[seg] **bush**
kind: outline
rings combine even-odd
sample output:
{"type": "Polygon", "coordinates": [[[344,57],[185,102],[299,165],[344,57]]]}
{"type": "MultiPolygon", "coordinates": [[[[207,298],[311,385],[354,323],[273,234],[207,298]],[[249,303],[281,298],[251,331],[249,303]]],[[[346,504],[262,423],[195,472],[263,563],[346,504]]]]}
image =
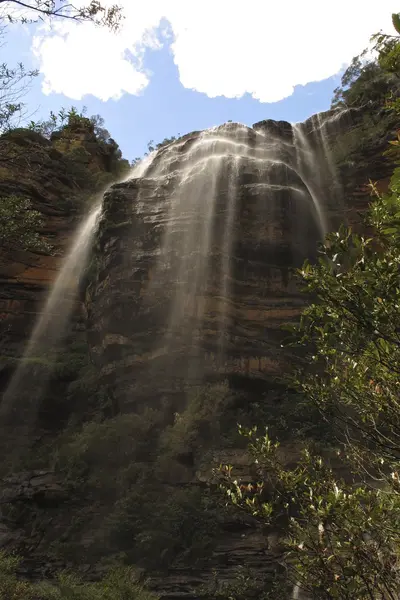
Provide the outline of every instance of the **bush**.
{"type": "Polygon", "coordinates": [[[157,596],[151,593],[138,583],[134,570],[128,567],[111,570],[101,581],[91,582],[83,582],[78,576],[68,573],[60,573],[55,581],[34,583],[18,580],[17,571],[22,558],[0,552],[0,600],[157,600],[157,596]]]}

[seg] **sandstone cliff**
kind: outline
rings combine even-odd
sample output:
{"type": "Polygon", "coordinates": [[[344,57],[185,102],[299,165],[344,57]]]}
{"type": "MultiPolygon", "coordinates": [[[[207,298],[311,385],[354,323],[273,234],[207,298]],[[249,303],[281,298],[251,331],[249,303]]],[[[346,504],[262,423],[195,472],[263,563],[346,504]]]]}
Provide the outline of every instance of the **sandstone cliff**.
{"type": "Polygon", "coordinates": [[[42,215],[44,223],[41,233],[54,249],[51,254],[27,252],[17,247],[0,247],[0,316],[1,326],[0,390],[4,390],[15,365],[15,359],[21,356],[31,329],[42,309],[47,291],[58,273],[62,259],[69,248],[74,230],[82,214],[87,211],[94,194],[117,176],[114,156],[115,148],[99,141],[92,128],[85,121],[52,133],[50,140],[33,131],[21,129],[11,131],[1,137],[0,192],[1,197],[12,195],[29,199],[33,208],[42,215]]]}
{"type": "MultiPolygon", "coordinates": [[[[263,121],[250,128],[231,123],[207,132],[193,132],[159,151],[143,177],[114,185],[104,196],[103,213],[91,261],[81,282],[84,311],[80,326],[86,330],[90,359],[66,377],[77,381],[66,397],[51,395],[54,405],[40,425],[51,435],[38,448],[30,466],[46,472],[23,473],[5,484],[5,497],[12,498],[4,544],[28,552],[32,572],[52,573],[59,565],[82,563],[93,575],[114,560],[134,563],[152,575],[152,585],[166,598],[199,598],[201,586],[210,582],[214,568],[225,581],[232,580],[242,564],[270,578],[277,567],[279,547],[260,532],[251,520],[226,509],[215,484],[213,468],[224,462],[240,465],[239,475],[247,482],[253,478],[242,442],[237,434],[237,424],[269,423],[274,429],[289,428],[292,439],[302,429],[302,415],[296,412],[296,399],[280,380],[296,358],[282,346],[281,324],[297,319],[305,301],[292,274],[306,257],[313,259],[324,230],[343,222],[357,223],[354,206],[361,210],[369,201],[365,168],[355,161],[365,151],[354,143],[353,154],[345,154],[350,133],[356,138],[364,124],[363,115],[327,113],[294,127],[286,122],[263,121]],[[60,426],[60,406],[64,416],[60,426]]],[[[65,171],[63,152],[71,150],[71,140],[42,142],[46,163],[48,186],[39,177],[27,183],[36,207],[47,217],[46,228],[61,256],[65,251],[80,203],[58,207],[59,198],[81,197],[65,171]]],[[[4,301],[18,301],[15,320],[7,336],[7,354],[17,356],[53,273],[58,270],[57,256],[25,258],[4,275],[4,301]]],[[[381,155],[382,145],[392,133],[391,126],[375,145],[370,139],[367,151],[368,177],[385,180],[392,167],[381,155]]],[[[296,455],[296,444],[287,442],[285,451],[288,462],[296,455]]],[[[96,168],[105,168],[98,154],[92,161],[96,168]]],[[[9,317],[14,305],[8,305],[3,312],[9,317]]],[[[80,357],[87,351],[81,346],[76,355],[80,357]]]]}

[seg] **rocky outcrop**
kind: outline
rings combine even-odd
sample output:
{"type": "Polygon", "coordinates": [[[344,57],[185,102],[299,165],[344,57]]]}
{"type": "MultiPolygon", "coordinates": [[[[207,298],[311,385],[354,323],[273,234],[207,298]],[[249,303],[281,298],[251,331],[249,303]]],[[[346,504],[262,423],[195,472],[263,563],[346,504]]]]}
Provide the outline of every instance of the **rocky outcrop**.
{"type": "MultiPolygon", "coordinates": [[[[202,142],[198,134],[176,143],[177,158],[173,157],[168,177],[151,176],[168,157],[167,150],[159,154],[150,169],[148,178],[131,180],[114,186],[104,197],[103,218],[95,256],[97,277],[88,287],[86,305],[88,314],[89,342],[93,358],[99,366],[102,379],[111,387],[120,410],[129,410],[128,404],[166,393],[169,383],[160,384],[172,375],[174,389],[187,380],[187,371],[197,362],[196,369],[202,379],[204,374],[226,376],[237,374],[267,379],[285,369],[285,356],[279,350],[282,338],[280,324],[297,318],[303,301],[289,272],[306,258],[314,254],[320,234],[314,205],[303,180],[296,170],[296,148],[288,140],[293,133],[290,124],[276,124],[274,133],[282,131],[282,138],[270,137],[271,123],[265,122],[243,132],[232,125],[216,132],[217,139],[244,146],[243,155],[239,155],[234,192],[229,171],[230,153],[219,171],[212,219],[207,260],[209,267],[207,277],[184,301],[186,308],[179,317],[179,339],[171,349],[166,341],[166,324],[180,286],[174,269],[179,269],[179,256],[173,255],[165,273],[160,273],[159,256],[180,182],[179,161],[185,166],[185,153],[202,142]],[[271,151],[271,144],[279,147],[275,152],[273,164],[268,160],[263,164],[258,157],[271,151]],[[191,353],[193,328],[199,350],[195,357],[191,353]],[[224,297],[221,280],[228,278],[229,293],[224,297]],[[229,261],[229,274],[223,272],[224,261],[229,261]],[[200,311],[203,315],[201,325],[195,320],[200,311]],[[189,332],[189,338],[185,339],[181,332],[189,332]],[[229,236],[229,251],[225,245],[229,236]]],[[[171,235],[189,237],[194,220],[175,230],[171,235]]],[[[205,204],[193,217],[199,228],[207,217],[205,204]]]]}
{"type": "Polygon", "coordinates": [[[21,502],[32,502],[43,505],[57,503],[64,501],[67,497],[66,492],[54,472],[42,471],[36,471],[32,472],[17,473],[0,481],[0,505],[13,504],[21,502]]]}
{"type": "Polygon", "coordinates": [[[0,197],[15,196],[29,199],[33,208],[43,216],[42,235],[54,249],[51,254],[28,252],[17,246],[0,248],[0,393],[4,390],[15,366],[15,359],[21,356],[30,332],[42,309],[47,291],[57,276],[63,257],[68,249],[79,218],[89,205],[91,196],[115,176],[115,163],[111,159],[118,147],[98,141],[91,124],[85,126],[81,124],[74,127],[65,127],[47,139],[33,131],[22,129],[13,130],[0,137],[0,197]]]}
{"type": "MultiPolygon", "coordinates": [[[[196,132],[159,151],[144,177],[113,186],[104,197],[103,213],[86,294],[88,337],[92,358],[99,370],[99,378],[112,394],[115,413],[143,412],[147,409],[166,410],[165,421],[170,424],[172,411],[184,412],[188,404],[187,388],[205,381],[227,380],[231,390],[246,389],[249,411],[252,386],[257,381],[259,398],[270,422],[283,400],[282,390],[275,388],[275,380],[293,366],[294,356],[282,346],[282,324],[297,320],[305,303],[292,272],[307,258],[313,259],[322,234],[343,222],[354,224],[358,218],[352,210],[356,195],[364,207],[370,202],[363,169],[352,174],[342,165],[336,170],[335,144],[352,129],[356,132],[362,119],[358,113],[341,115],[333,111],[310,119],[305,124],[293,126],[285,122],[263,121],[248,129],[232,123],[204,134],[196,132]],[[202,259],[182,261],[171,240],[186,240],[180,251],[190,255],[192,249],[190,238],[200,232],[209,210],[211,214],[207,260],[209,271],[202,270],[203,281],[190,288],[202,259]],[[214,177],[211,162],[198,149],[207,144],[207,136],[211,136],[210,147],[220,165],[212,188],[202,187],[201,177],[214,177]],[[191,179],[197,160],[206,162],[205,174],[191,179]],[[186,202],[187,212],[177,213],[170,206],[186,202]],[[195,192],[202,209],[192,206],[190,199],[195,192]],[[207,194],[214,194],[214,206],[207,205],[207,194]],[[228,270],[228,283],[220,283],[228,270]],[[175,326],[171,342],[171,321],[175,326]]],[[[238,566],[245,564],[265,574],[276,569],[276,550],[253,524],[225,516],[218,525],[214,549],[203,567],[187,567],[178,559],[155,585],[165,598],[197,598],[200,587],[212,579],[212,567],[217,568],[222,581],[233,581],[238,566]]],[[[170,464],[169,485],[210,485],[212,470],[222,460],[224,441],[214,440],[210,443],[220,447],[219,457],[188,450],[174,459],[182,464],[179,471],[170,464]]],[[[369,173],[371,177],[388,175],[390,167],[377,155],[369,173]]],[[[239,464],[245,453],[236,449],[233,464],[239,464]]],[[[242,478],[251,480],[245,466],[242,478]]],[[[158,434],[154,434],[154,447],[159,446],[158,434]]]]}
{"type": "Polygon", "coordinates": [[[42,522],[38,515],[44,512],[50,513],[56,509],[68,499],[68,492],[54,472],[44,471],[33,471],[16,473],[0,481],[0,550],[26,552],[28,547],[32,553],[40,543],[43,536],[42,522]]]}
{"type": "MultiPolygon", "coordinates": [[[[345,136],[362,125],[357,115],[327,113],[295,126],[285,122],[263,121],[249,128],[233,123],[205,132],[194,132],[160,149],[144,176],[114,185],[104,196],[102,217],[91,260],[81,283],[85,304],[85,328],[96,381],[102,391],[91,408],[94,420],[81,427],[93,380],[64,398],[53,392],[49,422],[65,410],[65,424],[72,413],[69,429],[58,441],[58,468],[68,484],[68,498],[63,484],[49,472],[9,479],[2,493],[6,501],[25,507],[19,526],[6,520],[0,533],[8,547],[23,547],[23,540],[31,540],[28,550],[35,565],[46,565],[49,553],[58,567],[72,561],[84,563],[92,577],[96,577],[96,562],[109,555],[121,556],[147,570],[153,588],[170,600],[199,598],[202,586],[210,584],[215,569],[221,582],[232,582],[243,564],[258,573],[272,575],[279,560],[278,532],[268,540],[252,519],[228,511],[220,497],[213,471],[222,463],[234,464],[242,481],[251,482],[255,476],[242,442],[237,435],[237,424],[293,422],[294,411],[284,387],[276,382],[292,366],[296,357],[282,345],[281,324],[297,320],[305,302],[292,273],[307,257],[313,259],[324,230],[343,222],[356,222],[353,206],[363,207],[370,201],[363,168],[351,170],[353,158],[344,157],[345,136]]],[[[17,356],[48,283],[58,268],[57,257],[32,256],[28,265],[19,266],[13,254],[13,270],[3,272],[4,315],[12,325],[7,354],[17,356]]],[[[55,136],[52,142],[42,141],[43,153],[58,164],[44,161],[52,185],[44,186],[41,178],[24,183],[36,208],[46,215],[47,231],[60,255],[66,250],[78,206],[59,207],[57,200],[79,192],[57,169],[67,168],[58,153],[76,154],[76,138],[55,136]]],[[[371,178],[388,176],[389,166],[376,155],[369,174],[371,178]]],[[[82,156],[85,166],[93,140],[86,132],[75,132],[83,148],[82,156]]],[[[93,170],[107,168],[108,157],[94,151],[93,170]]],[[[284,459],[290,462],[298,450],[287,442],[284,459]]]]}

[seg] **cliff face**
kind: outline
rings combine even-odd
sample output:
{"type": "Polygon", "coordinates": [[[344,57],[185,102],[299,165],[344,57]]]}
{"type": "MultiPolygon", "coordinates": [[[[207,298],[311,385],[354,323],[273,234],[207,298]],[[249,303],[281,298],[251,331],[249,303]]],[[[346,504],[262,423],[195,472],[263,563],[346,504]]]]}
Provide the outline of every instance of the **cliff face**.
{"type": "MultiPolygon", "coordinates": [[[[243,480],[251,481],[251,473],[246,472],[246,457],[234,432],[237,422],[250,425],[258,420],[277,426],[279,421],[294,424],[295,407],[279,385],[279,377],[293,367],[294,356],[282,346],[282,324],[297,320],[305,302],[292,273],[307,258],[313,260],[323,234],[344,222],[356,223],[353,205],[356,194],[359,207],[368,205],[369,195],[362,172],[337,169],[334,151],[339,152],[342,134],[359,127],[360,115],[327,113],[295,126],[285,122],[264,121],[249,128],[232,123],[206,132],[190,134],[158,152],[144,177],[113,186],[104,197],[103,211],[85,299],[90,352],[112,400],[112,415],[134,414],[145,423],[149,410],[156,414],[156,424],[145,429],[151,450],[132,459],[141,461],[136,482],[149,470],[158,496],[175,495],[177,487],[209,486],[213,468],[224,462],[243,463],[243,480]],[[215,386],[216,381],[225,381],[222,393],[215,386]]],[[[209,557],[205,565],[185,561],[180,550],[165,548],[164,558],[149,544],[148,552],[167,565],[170,574],[155,582],[166,598],[199,597],[192,590],[211,579],[211,568],[217,564],[220,579],[231,580],[237,567],[244,563],[265,575],[273,570],[274,547],[269,546],[251,522],[243,522],[236,516],[226,515],[208,524],[215,532],[204,556],[209,557]]],[[[377,153],[369,175],[382,177],[391,170],[377,153]]],[[[140,537],[133,534],[130,549],[141,546],[140,537]]],[[[292,443],[286,449],[288,461],[297,453],[292,443]]],[[[142,519],[152,518],[144,511],[142,519]]]]}
{"type": "MultiPolygon", "coordinates": [[[[143,176],[114,185],[104,195],[102,216],[91,258],[81,283],[85,314],[75,322],[70,341],[83,340],[85,328],[91,363],[62,375],[72,384],[67,392],[53,393],[46,424],[55,434],[63,412],[69,426],[43,443],[29,464],[36,470],[7,479],[3,496],[12,507],[3,511],[8,526],[0,542],[29,554],[31,573],[49,574],[60,566],[81,563],[91,574],[111,561],[122,560],[142,567],[152,575],[152,585],[166,598],[200,598],[200,586],[210,583],[215,568],[220,581],[233,581],[239,567],[246,565],[258,575],[272,577],[280,551],[275,539],[267,540],[250,519],[226,509],[214,481],[213,468],[229,463],[239,465],[238,476],[248,483],[253,478],[242,439],[237,434],[237,422],[247,426],[259,423],[291,431],[283,451],[288,462],[297,454],[295,435],[302,425],[295,399],[279,380],[292,367],[296,357],[282,347],[281,324],[297,320],[305,301],[292,272],[307,258],[314,259],[322,235],[342,222],[358,223],[354,208],[363,209],[370,200],[364,168],[357,161],[363,150],[355,144],[352,153],[346,153],[349,135],[356,137],[364,126],[363,115],[326,113],[294,126],[284,122],[264,121],[249,128],[235,123],[185,136],[152,155],[143,176]]],[[[20,355],[26,337],[70,240],[82,196],[70,177],[70,164],[63,153],[84,156],[85,169],[99,174],[108,168],[102,149],[98,153],[85,132],[41,143],[40,170],[4,177],[2,193],[27,193],[46,220],[45,232],[59,253],[51,257],[12,254],[12,263],[2,266],[5,339],[4,355],[20,355]]],[[[368,141],[368,177],[385,181],[392,167],[380,154],[388,131],[373,151],[373,141],[368,141]]]]}
{"type": "Polygon", "coordinates": [[[43,219],[42,236],[54,247],[51,254],[29,252],[17,247],[0,247],[0,329],[1,333],[0,370],[0,391],[4,390],[15,365],[15,360],[21,356],[30,332],[42,309],[47,292],[59,272],[61,262],[70,245],[73,233],[82,213],[88,208],[92,194],[114,176],[111,168],[110,151],[105,144],[101,144],[90,127],[77,125],[55,133],[50,140],[33,131],[18,129],[3,135],[0,140],[0,145],[3,158],[0,162],[0,197],[15,196],[29,199],[33,209],[39,212],[43,219]]]}
{"type": "MultiPolygon", "coordinates": [[[[331,143],[357,124],[358,115],[328,113],[293,127],[285,122],[264,121],[251,128],[230,124],[202,133],[195,132],[159,151],[143,178],[116,185],[104,196],[103,215],[92,265],[96,275],[88,287],[86,301],[89,344],[102,379],[110,388],[120,411],[135,410],[135,405],[160,397],[170,388],[183,387],[190,379],[202,381],[216,374],[221,377],[242,376],[266,380],[286,370],[292,358],[281,350],[281,324],[297,319],[304,302],[291,273],[307,258],[314,259],[322,235],[342,222],[356,221],[352,211],[355,193],[360,198],[359,204],[367,205],[369,194],[362,172],[352,177],[336,168],[331,143]]],[[[370,171],[382,177],[385,167],[377,157],[370,171]]]]}
{"type": "Polygon", "coordinates": [[[278,350],[281,342],[280,323],[297,318],[302,301],[288,271],[316,253],[316,241],[322,237],[318,210],[297,167],[299,148],[294,145],[292,127],[287,123],[263,122],[250,129],[232,124],[206,134],[193,134],[173,144],[157,155],[145,178],[132,180],[115,186],[105,195],[103,219],[95,258],[98,277],[89,287],[86,304],[88,312],[89,343],[104,380],[111,388],[120,410],[135,409],[135,404],[160,396],[170,388],[182,387],[192,378],[201,380],[217,373],[221,376],[240,375],[267,378],[285,368],[285,358],[278,350]],[[205,171],[195,171],[202,162],[205,171]]]}

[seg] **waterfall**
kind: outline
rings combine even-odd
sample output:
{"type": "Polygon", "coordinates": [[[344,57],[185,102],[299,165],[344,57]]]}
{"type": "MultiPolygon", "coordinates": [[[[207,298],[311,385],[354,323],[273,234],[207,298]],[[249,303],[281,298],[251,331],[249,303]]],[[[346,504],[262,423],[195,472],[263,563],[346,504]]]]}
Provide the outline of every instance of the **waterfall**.
{"type": "MultiPolygon", "coordinates": [[[[60,349],[60,343],[64,336],[72,314],[76,307],[80,279],[86,267],[98,221],[101,215],[103,194],[99,194],[96,199],[92,208],[76,229],[68,252],[61,265],[60,271],[51,288],[39,317],[34,326],[23,354],[3,396],[0,405],[0,418],[3,423],[11,422],[16,428],[22,423],[21,433],[26,436],[34,424],[41,397],[45,392],[51,372],[49,368],[44,370],[39,367],[53,361],[60,349]]],[[[154,158],[154,152],[134,167],[128,177],[142,177],[154,158]]]]}
{"type": "MultiPolygon", "coordinates": [[[[201,380],[204,372],[204,356],[208,356],[214,370],[223,374],[227,355],[235,355],[238,340],[246,340],[248,356],[264,336],[263,303],[283,285],[276,278],[279,269],[297,266],[311,253],[330,227],[330,212],[337,200],[332,194],[338,187],[330,145],[331,130],[340,124],[340,118],[330,116],[315,116],[302,124],[264,121],[251,127],[237,123],[229,123],[200,132],[194,132],[152,153],[134,167],[128,177],[116,187],[136,190],[134,203],[126,217],[134,223],[128,244],[132,278],[142,259],[151,267],[146,285],[140,289],[140,304],[150,319],[157,322],[157,335],[151,341],[148,359],[163,357],[163,370],[173,379],[179,371],[183,380],[201,380]],[[253,309],[260,329],[250,335],[243,324],[244,311],[253,309]],[[247,304],[240,303],[244,293],[247,304]]],[[[79,226],[22,357],[0,405],[0,416],[3,420],[15,415],[29,429],[33,424],[48,380],[35,378],[35,364],[56,354],[77,302],[79,280],[85,268],[102,208],[102,200],[100,196],[95,205],[79,226]],[[26,387],[26,381],[35,381],[30,394],[26,387]]],[[[143,325],[141,341],[147,336],[143,325]]],[[[141,343],[147,349],[147,340],[141,343]]]]}
{"type": "Polygon", "coordinates": [[[300,600],[301,596],[301,589],[299,583],[295,584],[292,593],[292,599],[295,600],[300,600]]]}
{"type": "Polygon", "coordinates": [[[163,338],[160,342],[166,353],[173,357],[175,349],[185,344],[188,350],[188,376],[197,377],[197,357],[204,341],[204,320],[206,313],[215,321],[218,332],[218,344],[217,355],[221,358],[225,344],[226,322],[228,315],[227,305],[229,301],[231,272],[231,250],[234,239],[233,235],[237,192],[241,165],[249,153],[248,128],[237,124],[226,124],[200,133],[192,139],[170,145],[159,155],[155,168],[146,175],[161,186],[166,182],[174,186],[164,218],[164,228],[159,255],[152,284],[153,289],[170,296],[169,309],[165,324],[163,338]]]}
{"type": "Polygon", "coordinates": [[[332,226],[331,213],[337,213],[343,209],[343,197],[342,190],[331,149],[331,141],[339,131],[343,129],[344,123],[349,114],[349,110],[335,110],[324,113],[319,113],[309,118],[306,122],[293,124],[294,140],[298,168],[303,180],[306,184],[315,206],[321,226],[321,233],[324,237],[332,226]]]}
{"type": "Polygon", "coordinates": [[[78,228],[76,232],[70,249],[45,303],[44,307],[38,320],[34,327],[19,365],[14,374],[3,397],[0,407],[0,415],[3,416],[9,413],[13,406],[14,401],[18,400],[17,395],[25,385],[26,378],[28,374],[32,375],[33,366],[36,360],[45,359],[45,355],[54,350],[63,334],[67,323],[74,307],[78,290],[79,277],[85,266],[96,222],[100,212],[101,201],[100,197],[95,203],[94,207],[78,228]]]}
{"type": "MultiPolygon", "coordinates": [[[[329,229],[328,199],[331,180],[335,175],[328,142],[322,135],[325,118],[312,124],[282,125],[282,130],[263,121],[251,128],[239,123],[229,123],[200,132],[194,132],[160,150],[145,175],[147,183],[140,186],[134,202],[136,219],[152,223],[151,231],[160,231],[158,246],[145,255],[152,264],[149,285],[141,294],[147,315],[162,313],[160,326],[151,354],[155,358],[152,377],[158,378],[159,358],[164,355],[165,362],[162,370],[173,377],[179,369],[186,381],[202,381],[204,352],[212,354],[213,370],[223,372],[225,355],[234,349],[235,341],[232,331],[241,309],[234,302],[238,268],[246,270],[246,262],[237,256],[244,232],[245,213],[250,209],[243,207],[240,194],[257,198],[258,221],[252,233],[256,247],[260,246],[260,254],[249,260],[277,264],[287,259],[296,266],[313,250],[329,229]],[[286,230],[289,245],[282,248],[282,240],[286,230]],[[270,256],[262,253],[265,247],[270,256]],[[149,188],[155,191],[149,196],[149,188]]],[[[134,260],[141,261],[144,255],[142,249],[134,252],[134,260]]],[[[133,229],[132,237],[140,235],[133,229]]]]}

